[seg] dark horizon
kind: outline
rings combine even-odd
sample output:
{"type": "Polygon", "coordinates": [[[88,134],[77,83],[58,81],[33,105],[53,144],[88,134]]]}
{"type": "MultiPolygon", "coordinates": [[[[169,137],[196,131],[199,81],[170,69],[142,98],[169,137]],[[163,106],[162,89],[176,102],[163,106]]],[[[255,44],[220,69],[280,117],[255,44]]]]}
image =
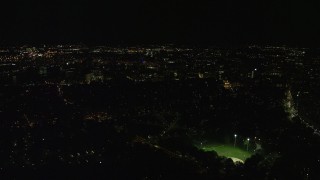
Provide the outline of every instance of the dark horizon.
{"type": "Polygon", "coordinates": [[[97,44],[156,44],[163,43],[186,44],[213,45],[273,44],[280,44],[298,46],[318,46],[320,39],[319,31],[320,27],[319,21],[320,13],[317,9],[319,2],[286,1],[273,1],[255,2],[251,1],[242,2],[232,1],[216,2],[204,1],[200,2],[170,1],[156,1],[150,2],[144,1],[126,2],[110,1],[106,2],[83,0],[76,1],[72,0],[66,1],[44,2],[36,0],[30,1],[14,0],[3,4],[0,13],[2,21],[0,41],[0,45],[19,44],[55,44],[74,43],[97,44]]]}

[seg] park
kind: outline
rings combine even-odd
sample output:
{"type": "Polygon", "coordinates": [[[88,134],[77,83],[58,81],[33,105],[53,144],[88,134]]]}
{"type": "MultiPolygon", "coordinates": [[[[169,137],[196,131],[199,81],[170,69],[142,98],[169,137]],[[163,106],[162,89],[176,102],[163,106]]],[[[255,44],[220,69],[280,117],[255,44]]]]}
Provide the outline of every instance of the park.
{"type": "Polygon", "coordinates": [[[253,153],[251,152],[249,148],[250,144],[250,138],[245,139],[244,142],[245,147],[241,147],[236,143],[237,137],[236,133],[234,136],[234,142],[233,144],[225,143],[205,143],[205,144],[201,142],[201,143],[197,145],[198,148],[206,152],[210,152],[213,151],[217,153],[220,156],[226,157],[232,159],[234,163],[239,162],[244,163],[247,158],[251,157],[253,153]]]}

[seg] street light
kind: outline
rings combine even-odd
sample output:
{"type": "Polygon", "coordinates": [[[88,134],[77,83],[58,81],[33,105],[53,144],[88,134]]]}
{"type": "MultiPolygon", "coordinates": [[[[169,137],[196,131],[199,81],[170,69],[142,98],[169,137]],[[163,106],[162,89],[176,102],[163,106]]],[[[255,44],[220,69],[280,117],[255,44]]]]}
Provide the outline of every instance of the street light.
{"type": "Polygon", "coordinates": [[[237,134],[234,134],[234,148],[236,146],[236,142],[237,134]]]}
{"type": "Polygon", "coordinates": [[[247,152],[248,150],[250,138],[248,138],[247,141],[247,152]]]}

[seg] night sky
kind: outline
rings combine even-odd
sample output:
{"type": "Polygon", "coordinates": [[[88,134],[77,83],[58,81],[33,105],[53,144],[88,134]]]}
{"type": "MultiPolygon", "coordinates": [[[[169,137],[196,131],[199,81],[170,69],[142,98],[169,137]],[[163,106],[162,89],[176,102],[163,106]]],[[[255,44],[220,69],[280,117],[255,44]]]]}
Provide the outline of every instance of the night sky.
{"type": "Polygon", "coordinates": [[[284,1],[276,0],[257,0],[253,1],[225,0],[216,1],[211,0],[187,2],[186,0],[164,0],[160,1],[152,0],[135,0],[131,1],[113,0],[98,1],[94,0],[13,0],[9,2],[1,2],[0,9],[1,24],[0,29],[0,44],[14,44],[69,43],[105,44],[116,43],[131,43],[135,44],[158,43],[204,44],[243,44],[250,43],[308,45],[318,45],[320,41],[320,1],[316,2],[301,0],[288,0],[284,1]]]}

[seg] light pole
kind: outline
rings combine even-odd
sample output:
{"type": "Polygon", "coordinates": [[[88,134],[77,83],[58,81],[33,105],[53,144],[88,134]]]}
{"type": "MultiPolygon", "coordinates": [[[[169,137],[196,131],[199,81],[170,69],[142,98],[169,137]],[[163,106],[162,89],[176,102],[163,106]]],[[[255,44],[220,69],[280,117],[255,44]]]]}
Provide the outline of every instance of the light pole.
{"type": "Polygon", "coordinates": [[[250,139],[248,137],[247,142],[247,150],[248,152],[249,143],[250,139]]]}
{"type": "Polygon", "coordinates": [[[234,148],[236,146],[236,142],[237,134],[234,134],[234,148]]]}

